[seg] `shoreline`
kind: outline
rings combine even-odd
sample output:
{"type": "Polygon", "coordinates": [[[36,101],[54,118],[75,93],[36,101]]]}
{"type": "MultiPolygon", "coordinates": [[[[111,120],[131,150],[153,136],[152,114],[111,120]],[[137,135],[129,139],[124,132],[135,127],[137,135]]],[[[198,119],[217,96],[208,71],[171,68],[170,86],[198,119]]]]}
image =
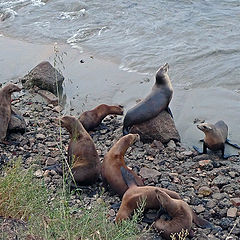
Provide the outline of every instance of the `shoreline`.
{"type": "MultiPolygon", "coordinates": [[[[143,98],[149,93],[154,81],[154,76],[145,75],[134,72],[127,72],[119,69],[119,65],[115,63],[86,52],[81,53],[78,49],[74,49],[70,45],[64,44],[58,44],[59,56],[65,52],[68,54],[63,56],[63,63],[56,66],[62,71],[65,78],[64,85],[64,93],[67,99],[63,114],[68,114],[77,115],[102,103],[123,105],[125,112],[136,103],[136,101],[143,98]]],[[[237,119],[240,119],[239,103],[240,101],[240,94],[220,87],[205,88],[185,89],[175,86],[174,79],[172,80],[174,91],[173,98],[170,104],[173,113],[176,126],[180,134],[183,144],[190,149],[192,145],[197,145],[199,139],[203,138],[203,134],[199,131],[193,123],[195,118],[207,120],[213,123],[219,120],[223,120],[229,125],[229,138],[240,145],[240,141],[236,133],[240,131],[240,126],[237,119]]],[[[2,47],[0,50],[0,60],[2,68],[0,75],[0,82],[5,82],[23,77],[27,73],[40,62],[47,60],[54,63],[54,44],[36,44],[14,39],[4,36],[0,36],[0,44],[2,47]]],[[[235,149],[229,148],[226,150],[231,153],[236,153],[235,149]]],[[[171,79],[171,69],[171,65],[169,74],[171,79]]]]}

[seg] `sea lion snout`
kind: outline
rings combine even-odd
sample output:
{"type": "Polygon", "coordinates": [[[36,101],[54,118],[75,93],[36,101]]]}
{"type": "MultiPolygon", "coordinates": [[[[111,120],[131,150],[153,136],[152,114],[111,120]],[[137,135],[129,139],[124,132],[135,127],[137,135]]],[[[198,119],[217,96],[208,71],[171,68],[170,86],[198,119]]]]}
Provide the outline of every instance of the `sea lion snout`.
{"type": "Polygon", "coordinates": [[[211,124],[205,123],[200,123],[202,124],[198,124],[197,127],[198,129],[204,132],[205,132],[209,131],[213,129],[210,125],[211,124]]]}

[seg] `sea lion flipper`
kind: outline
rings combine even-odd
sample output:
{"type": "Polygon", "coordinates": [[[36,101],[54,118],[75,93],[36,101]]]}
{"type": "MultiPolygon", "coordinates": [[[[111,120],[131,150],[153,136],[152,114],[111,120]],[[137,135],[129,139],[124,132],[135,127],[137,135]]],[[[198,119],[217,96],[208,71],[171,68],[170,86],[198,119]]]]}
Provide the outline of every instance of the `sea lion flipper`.
{"type": "Polygon", "coordinates": [[[214,229],[215,227],[213,224],[202,218],[196,215],[196,214],[193,210],[193,222],[198,226],[204,228],[214,229]]]}
{"type": "Polygon", "coordinates": [[[238,156],[240,156],[238,154],[234,154],[232,155],[228,154],[224,154],[223,159],[227,159],[231,157],[238,156]]]}
{"type": "Polygon", "coordinates": [[[174,118],[171,110],[168,106],[167,109],[166,109],[169,114],[170,114],[172,118],[174,118]]]}
{"type": "Polygon", "coordinates": [[[133,185],[137,186],[137,184],[133,175],[129,170],[121,166],[120,171],[121,169],[122,178],[123,176],[124,181],[128,187],[131,187],[133,185]]]}
{"type": "Polygon", "coordinates": [[[199,150],[201,149],[197,147],[198,146],[193,145],[194,150],[195,150],[200,154],[204,153],[202,152],[204,151],[199,150]]]}
{"type": "Polygon", "coordinates": [[[227,139],[226,138],[226,143],[230,145],[231,146],[236,147],[234,148],[240,149],[240,146],[236,144],[231,142],[231,140],[227,139]]]}

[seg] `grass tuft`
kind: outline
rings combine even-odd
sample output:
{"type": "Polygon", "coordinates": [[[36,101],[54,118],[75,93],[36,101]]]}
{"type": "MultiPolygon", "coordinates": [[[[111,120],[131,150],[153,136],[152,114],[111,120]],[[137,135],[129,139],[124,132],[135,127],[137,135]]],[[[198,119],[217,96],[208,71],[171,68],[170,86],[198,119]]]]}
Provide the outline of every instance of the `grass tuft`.
{"type": "Polygon", "coordinates": [[[7,218],[21,219],[26,221],[27,225],[27,229],[21,237],[32,236],[32,239],[43,239],[50,240],[54,239],[75,240],[85,240],[89,239],[100,240],[117,240],[138,239],[140,235],[140,230],[138,227],[138,223],[143,211],[143,206],[136,211],[132,219],[124,221],[120,224],[116,224],[109,220],[108,212],[109,210],[106,204],[102,201],[96,201],[91,205],[87,207],[80,201],[78,206],[71,207],[70,201],[71,197],[71,193],[60,188],[58,192],[53,194],[44,184],[44,182],[34,177],[32,169],[22,169],[20,157],[17,161],[3,169],[3,173],[0,177],[0,216],[7,218]]]}

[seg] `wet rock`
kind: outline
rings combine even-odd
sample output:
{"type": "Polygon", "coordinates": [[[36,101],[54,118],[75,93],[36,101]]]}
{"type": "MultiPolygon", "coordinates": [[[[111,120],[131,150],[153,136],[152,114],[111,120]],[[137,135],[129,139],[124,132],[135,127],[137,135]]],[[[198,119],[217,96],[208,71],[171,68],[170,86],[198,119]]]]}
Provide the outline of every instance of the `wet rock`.
{"type": "Polygon", "coordinates": [[[53,105],[56,106],[58,105],[58,99],[56,95],[55,95],[51,92],[44,90],[39,90],[38,93],[39,95],[43,97],[43,98],[47,100],[48,103],[53,105]]]}
{"type": "Polygon", "coordinates": [[[24,86],[24,87],[28,88],[32,88],[35,86],[39,87],[41,89],[49,91],[55,94],[57,93],[57,86],[59,89],[61,93],[62,89],[62,84],[64,80],[64,78],[49,62],[45,61],[39,64],[34,68],[26,75],[21,79],[24,86]]]}
{"type": "Polygon", "coordinates": [[[154,169],[150,169],[150,168],[143,167],[143,169],[142,167],[139,173],[142,177],[146,179],[150,178],[154,178],[160,176],[161,174],[160,172],[154,169]]]}
{"type": "Polygon", "coordinates": [[[235,207],[231,207],[233,208],[229,208],[227,212],[227,217],[235,218],[237,215],[237,208],[235,207]]]}
{"type": "Polygon", "coordinates": [[[14,107],[12,107],[11,113],[11,117],[8,127],[8,131],[9,133],[14,132],[20,132],[22,133],[26,132],[26,123],[23,116],[20,111],[19,111],[14,107]]]}
{"type": "Polygon", "coordinates": [[[152,142],[155,140],[161,141],[163,143],[167,143],[171,140],[173,140],[176,142],[180,142],[180,136],[176,128],[173,120],[170,115],[166,111],[162,111],[158,116],[143,123],[134,125],[130,130],[131,133],[137,133],[140,135],[141,141],[146,142],[152,142]]]}

